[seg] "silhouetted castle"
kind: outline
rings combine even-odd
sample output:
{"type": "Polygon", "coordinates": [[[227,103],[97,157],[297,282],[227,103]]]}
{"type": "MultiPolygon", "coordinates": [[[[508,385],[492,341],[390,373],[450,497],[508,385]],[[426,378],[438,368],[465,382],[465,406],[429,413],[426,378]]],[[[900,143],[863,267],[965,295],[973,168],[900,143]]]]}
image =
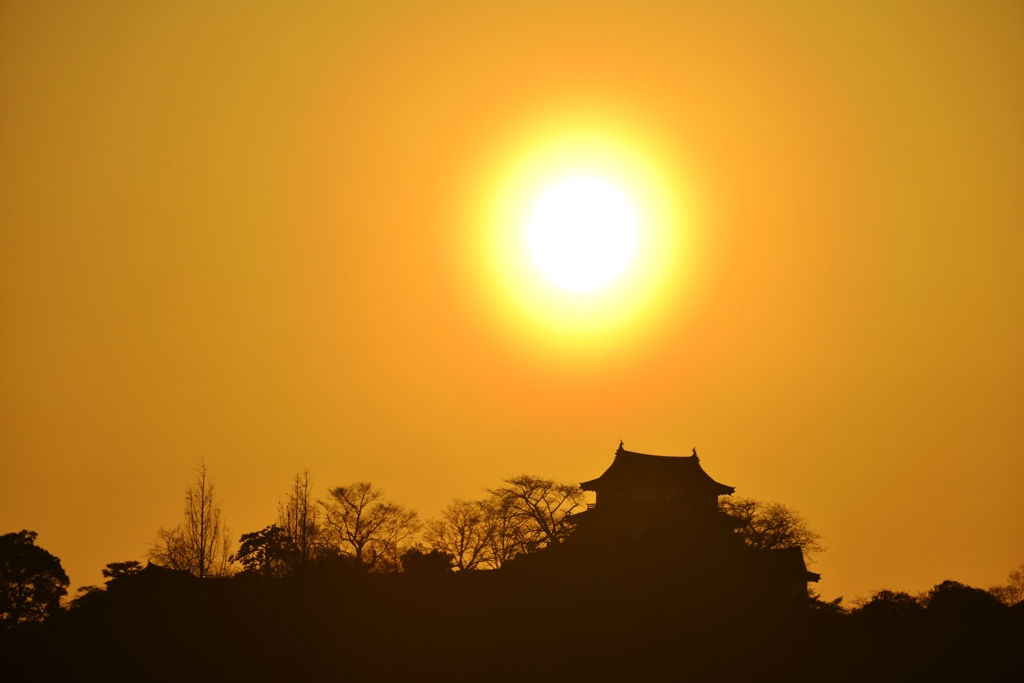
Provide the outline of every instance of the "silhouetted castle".
{"type": "Polygon", "coordinates": [[[740,522],[718,510],[718,496],[732,494],[736,489],[713,480],[702,468],[695,448],[692,456],[681,457],[652,455],[628,451],[621,442],[612,463],[600,477],[580,484],[582,490],[596,492],[596,502],[574,517],[577,527],[574,537],[577,542],[604,542],[651,537],[678,542],[697,539],[733,543],[739,540],[733,532],[740,522]]]}
{"type": "Polygon", "coordinates": [[[596,493],[596,502],[571,517],[576,527],[566,541],[534,555],[520,556],[505,566],[514,573],[533,574],[536,588],[546,583],[556,590],[582,595],[601,595],[603,600],[618,601],[653,599],[685,609],[717,609],[727,603],[804,605],[808,596],[807,582],[819,580],[820,575],[807,571],[801,548],[763,549],[748,546],[738,531],[745,523],[719,510],[718,497],[734,493],[734,487],[719,483],[704,471],[695,450],[691,456],[661,456],[627,451],[621,442],[610,466],[600,477],[580,483],[582,489],[596,493]]]}

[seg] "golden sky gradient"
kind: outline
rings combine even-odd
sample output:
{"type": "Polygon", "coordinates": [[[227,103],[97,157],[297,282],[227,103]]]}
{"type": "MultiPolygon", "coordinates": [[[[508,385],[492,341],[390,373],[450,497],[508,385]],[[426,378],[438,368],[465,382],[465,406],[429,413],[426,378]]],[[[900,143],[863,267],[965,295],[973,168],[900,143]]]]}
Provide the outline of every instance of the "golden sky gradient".
{"type": "Polygon", "coordinates": [[[987,588],[1024,560],[1024,72],[1024,5],[1018,2],[520,2],[446,2],[4,3],[0,8],[0,534],[28,527],[64,563],[74,586],[98,582],[105,563],[143,557],[157,527],[176,524],[195,462],[205,456],[234,536],[269,525],[292,473],[309,466],[318,489],[368,479],[425,516],[518,472],[587,481],[607,468],[621,437],[632,451],[683,455],[696,445],[708,473],[743,495],[786,503],[806,515],[830,548],[816,563],[825,597],[864,595],[874,589],[923,590],[948,577],[987,588]],[[549,150],[575,144],[636,181],[669,239],[657,284],[574,306],[510,289],[494,259],[492,238],[518,174],[549,150]]]}

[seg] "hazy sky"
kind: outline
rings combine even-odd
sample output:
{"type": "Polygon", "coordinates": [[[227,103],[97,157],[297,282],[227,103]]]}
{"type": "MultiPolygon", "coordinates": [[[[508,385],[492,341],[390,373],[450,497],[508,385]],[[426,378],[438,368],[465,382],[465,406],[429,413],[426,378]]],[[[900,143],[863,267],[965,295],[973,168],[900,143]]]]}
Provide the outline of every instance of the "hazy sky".
{"type": "Polygon", "coordinates": [[[514,2],[247,2],[8,2],[0,5],[0,534],[28,527],[64,563],[74,586],[98,582],[105,563],[143,557],[157,527],[177,524],[195,463],[204,456],[235,536],[270,524],[292,473],[307,466],[321,495],[331,486],[369,479],[428,518],[453,497],[474,498],[509,474],[530,473],[574,481],[593,479],[607,467],[621,437],[632,451],[682,455],[696,445],[707,473],[744,495],[787,503],[808,518],[829,548],[814,565],[824,597],[865,595],[874,589],[923,590],[948,577],[987,588],[1024,560],[1024,76],[1024,5],[1019,2],[514,2]],[[575,306],[503,279],[488,240],[504,211],[502,188],[559,145],[600,156],[617,169],[640,168],[637,186],[662,198],[664,273],[648,291],[620,289],[575,306]],[[590,317],[536,313],[560,304],[590,317]]]}

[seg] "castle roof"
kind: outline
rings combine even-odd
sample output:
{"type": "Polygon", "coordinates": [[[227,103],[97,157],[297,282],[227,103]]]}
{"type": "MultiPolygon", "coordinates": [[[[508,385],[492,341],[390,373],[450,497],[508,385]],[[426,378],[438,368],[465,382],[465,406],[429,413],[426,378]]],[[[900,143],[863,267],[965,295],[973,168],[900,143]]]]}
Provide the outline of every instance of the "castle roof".
{"type": "Polygon", "coordinates": [[[693,456],[662,456],[626,451],[621,442],[612,464],[600,477],[580,484],[582,489],[591,491],[634,488],[683,490],[716,495],[725,495],[732,494],[736,488],[719,483],[711,478],[702,468],[695,450],[693,456]]]}

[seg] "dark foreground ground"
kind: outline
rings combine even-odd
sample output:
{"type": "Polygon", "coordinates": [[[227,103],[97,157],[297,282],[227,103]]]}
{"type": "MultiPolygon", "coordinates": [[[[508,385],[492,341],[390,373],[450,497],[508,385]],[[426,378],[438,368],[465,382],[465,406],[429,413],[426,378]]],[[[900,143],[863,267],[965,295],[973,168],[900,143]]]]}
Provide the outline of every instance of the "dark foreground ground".
{"type": "Polygon", "coordinates": [[[785,681],[1024,681],[1024,603],[1009,609],[979,591],[951,583],[924,607],[907,610],[897,602],[848,614],[820,602],[788,598],[733,584],[737,577],[692,575],[679,582],[638,569],[613,574],[498,572],[372,575],[327,570],[288,580],[247,577],[202,580],[152,566],[142,573],[112,581],[106,589],[42,624],[22,625],[0,637],[0,680],[291,681],[634,681],[774,680],[785,681]]]}

